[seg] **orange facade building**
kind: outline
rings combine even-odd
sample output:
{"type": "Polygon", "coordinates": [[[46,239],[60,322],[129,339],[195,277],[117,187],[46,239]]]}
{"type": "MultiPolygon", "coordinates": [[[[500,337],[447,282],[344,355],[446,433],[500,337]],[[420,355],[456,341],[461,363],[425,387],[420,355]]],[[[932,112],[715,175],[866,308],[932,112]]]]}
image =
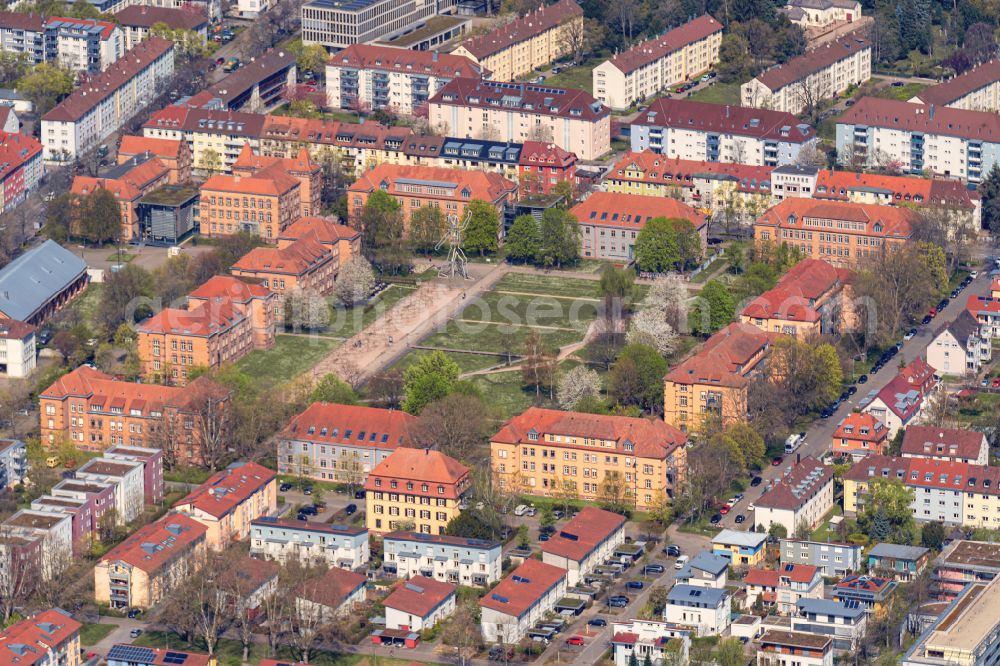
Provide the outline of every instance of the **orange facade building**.
{"type": "Polygon", "coordinates": [[[296,178],[282,174],[270,174],[260,177],[250,177],[220,174],[211,176],[200,188],[200,233],[204,236],[222,236],[245,232],[253,234],[270,241],[278,237],[285,228],[301,217],[301,184],[296,178]]]}
{"type": "Polygon", "coordinates": [[[285,229],[276,241],[279,249],[284,248],[307,235],[314,234],[321,244],[337,251],[340,265],[344,265],[354,256],[361,253],[361,233],[357,229],[320,217],[304,217],[285,229]]]}
{"type": "Polygon", "coordinates": [[[191,178],[192,160],[190,148],[186,141],[179,140],[152,138],[132,135],[127,135],[122,137],[118,152],[118,165],[123,164],[134,158],[149,155],[156,157],[169,170],[169,184],[183,184],[189,182],[191,178]]]}
{"type": "Polygon", "coordinates": [[[170,171],[159,159],[151,155],[143,154],[134,157],[112,168],[103,177],[75,176],[71,188],[72,193],[81,196],[86,196],[101,188],[105,189],[112,193],[119,203],[122,214],[121,241],[126,242],[139,237],[139,224],[136,210],[138,202],[144,195],[169,183],[170,171]]]}
{"type": "Polygon", "coordinates": [[[405,228],[408,235],[410,217],[414,211],[424,206],[438,207],[445,215],[456,215],[461,219],[469,202],[473,200],[481,200],[493,205],[501,215],[506,204],[514,201],[517,197],[517,185],[499,174],[480,171],[469,171],[436,167],[381,164],[364,174],[348,189],[348,216],[358,226],[362,212],[369,196],[379,188],[392,196],[401,204],[405,228]]]}
{"type": "Polygon", "coordinates": [[[847,415],[837,427],[832,436],[831,450],[835,456],[846,455],[859,459],[870,454],[884,455],[888,445],[889,429],[878,419],[870,413],[859,413],[855,412],[847,415]]]}
{"type": "Polygon", "coordinates": [[[143,377],[150,381],[183,385],[187,383],[188,370],[193,367],[216,368],[227,362],[235,362],[254,349],[266,349],[273,345],[275,326],[275,296],[260,285],[247,284],[233,277],[215,276],[188,296],[187,309],[167,308],[137,325],[139,355],[143,377]]]}
{"type": "Polygon", "coordinates": [[[321,166],[312,160],[307,149],[303,147],[294,158],[273,157],[254,154],[249,143],[245,143],[241,153],[231,167],[231,171],[235,175],[246,177],[269,178],[279,175],[289,176],[300,183],[300,215],[304,217],[317,214],[320,210],[320,195],[322,187],[321,166]]]}
{"type": "Polygon", "coordinates": [[[208,377],[199,377],[185,388],[119,381],[104,373],[82,365],[57,380],[39,395],[41,439],[46,446],[54,447],[67,440],[82,450],[100,452],[114,446],[132,446],[162,448],[167,441],[174,447],[170,457],[183,464],[202,465],[200,412],[209,398],[223,404],[228,403],[229,391],[208,377]]]}

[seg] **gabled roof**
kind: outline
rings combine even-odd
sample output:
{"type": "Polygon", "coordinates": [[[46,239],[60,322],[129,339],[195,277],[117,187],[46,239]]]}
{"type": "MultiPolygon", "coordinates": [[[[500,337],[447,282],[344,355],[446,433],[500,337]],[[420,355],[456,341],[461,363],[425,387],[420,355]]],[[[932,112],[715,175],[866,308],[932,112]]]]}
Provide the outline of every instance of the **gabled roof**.
{"type": "Polygon", "coordinates": [[[863,97],[837,119],[838,125],[850,125],[891,129],[907,132],[912,132],[994,142],[1000,141],[1000,116],[992,112],[974,111],[871,97],[863,97]]]}
{"type": "Polygon", "coordinates": [[[832,466],[823,465],[820,461],[808,456],[803,458],[796,464],[755,502],[755,506],[776,509],[796,511],[802,507],[828,483],[832,483],[833,475],[832,466]]]}
{"type": "Polygon", "coordinates": [[[856,31],[812,49],[768,70],[757,76],[756,80],[773,92],[804,79],[810,75],[828,67],[841,60],[853,56],[860,51],[871,48],[871,44],[856,31]]]}
{"type": "Polygon", "coordinates": [[[722,31],[723,27],[721,23],[708,14],[704,14],[658,36],[638,43],[629,49],[615,55],[608,61],[623,73],[627,74],[656,61],[671,53],[703,39],[714,33],[722,31]]]}
{"type": "Polygon", "coordinates": [[[199,337],[212,337],[230,329],[247,318],[234,308],[230,300],[219,303],[205,302],[191,309],[166,308],[136,325],[136,331],[140,333],[155,334],[169,333],[199,337]]]}
{"type": "Polygon", "coordinates": [[[413,445],[413,430],[418,418],[400,410],[383,409],[373,407],[322,402],[314,402],[305,411],[293,417],[280,435],[282,439],[389,449],[413,445]]]}
{"type": "Polygon", "coordinates": [[[919,215],[916,211],[902,207],[834,201],[820,201],[798,198],[788,198],[771,207],[756,221],[755,225],[776,227],[783,229],[805,229],[805,218],[843,221],[860,224],[860,230],[847,225],[838,228],[838,233],[853,235],[863,235],[894,239],[905,239],[910,237],[912,229],[918,223],[919,215]]]}
{"type": "Polygon", "coordinates": [[[965,429],[943,428],[931,425],[910,425],[905,430],[901,451],[902,455],[957,458],[962,459],[977,459],[985,446],[988,451],[985,434],[981,432],[965,429]]]}
{"type": "Polygon", "coordinates": [[[314,234],[309,234],[292,242],[283,248],[263,247],[253,248],[232,266],[231,270],[252,273],[279,274],[301,276],[325,263],[333,257],[330,249],[319,242],[314,234]]]}
{"type": "Polygon", "coordinates": [[[163,23],[173,29],[196,30],[203,26],[207,26],[208,22],[201,8],[193,3],[185,3],[183,9],[142,5],[131,5],[114,14],[115,19],[122,25],[146,28],[150,28],[157,23],[163,23]]]}
{"type": "Polygon", "coordinates": [[[520,617],[566,577],[566,571],[562,568],[546,564],[537,559],[529,558],[481,599],[479,603],[482,608],[486,608],[515,617],[520,617]]]}
{"type": "Polygon", "coordinates": [[[463,55],[441,54],[436,51],[420,51],[368,44],[352,44],[329,58],[327,66],[353,68],[367,70],[379,70],[423,76],[430,75],[440,78],[449,79],[459,76],[472,77],[479,77],[483,75],[483,69],[476,63],[463,55]]]}
{"type": "Polygon", "coordinates": [[[548,86],[523,83],[510,83],[457,77],[440,89],[430,100],[430,105],[443,105],[476,108],[501,108],[526,114],[566,118],[590,122],[595,122],[610,116],[610,110],[586,91],[577,89],[556,88],[548,86]]]}
{"type": "Polygon", "coordinates": [[[245,99],[245,95],[254,87],[266,81],[273,81],[275,76],[296,66],[296,56],[289,50],[273,48],[243,64],[237,69],[231,73],[226,75],[214,85],[200,93],[204,98],[221,101],[227,108],[238,100],[245,99]]]}
{"type": "Polygon", "coordinates": [[[44,31],[44,18],[41,14],[13,11],[0,11],[0,28],[19,30],[41,33],[44,31]]]}
{"type": "Polygon", "coordinates": [[[546,166],[567,167],[575,163],[577,159],[575,153],[566,150],[553,143],[534,141],[525,141],[521,146],[518,163],[522,166],[546,166]]]}
{"type": "Polygon", "coordinates": [[[225,469],[215,473],[205,482],[176,504],[175,508],[184,512],[198,511],[220,519],[273,482],[276,476],[275,472],[255,462],[234,462],[225,469]]]}
{"type": "MultiPolygon", "coordinates": [[[[42,144],[31,136],[19,132],[9,133],[0,131],[0,182],[33,160],[40,158],[43,148],[42,144]]],[[[0,106],[0,127],[6,122],[6,116],[14,112],[11,106],[0,106]]]]}
{"type": "Polygon", "coordinates": [[[956,318],[950,322],[945,323],[934,332],[934,339],[938,338],[946,331],[950,333],[957,343],[963,350],[967,350],[969,339],[974,336],[978,336],[980,329],[980,324],[975,316],[974,316],[967,310],[962,310],[956,318]]]}
{"type": "Polygon", "coordinates": [[[23,321],[29,320],[54,297],[86,274],[87,264],[72,252],[50,239],[23,253],[0,270],[0,311],[8,318],[23,321]]]}
{"type": "Polygon", "coordinates": [[[300,187],[299,181],[286,175],[280,174],[272,174],[267,177],[243,176],[220,174],[213,174],[200,187],[203,198],[212,192],[234,193],[264,196],[280,197],[300,187]]]}
{"type": "Polygon", "coordinates": [[[691,578],[695,569],[706,572],[714,576],[718,576],[727,571],[731,563],[729,559],[718,554],[704,550],[698,552],[687,564],[684,568],[677,576],[678,580],[687,579],[691,578]]]}
{"type": "Polygon", "coordinates": [[[816,259],[803,259],[779,280],[776,286],[757,297],[741,312],[741,316],[764,319],[775,319],[798,322],[818,322],[822,316],[817,302],[824,296],[829,296],[841,289],[845,283],[853,279],[853,273],[845,269],[839,269],[822,260],[816,259]]]}
{"type": "Polygon", "coordinates": [[[183,514],[170,514],[153,523],[143,526],[103,556],[100,561],[110,563],[123,562],[149,573],[157,571],[168,562],[181,555],[186,555],[196,542],[203,541],[207,530],[206,526],[183,514]]]}
{"type": "Polygon", "coordinates": [[[625,516],[590,506],[581,509],[576,517],[571,519],[546,542],[542,543],[541,552],[580,562],[584,559],[615,532],[621,529],[625,522],[625,516]]]}
{"type": "Polygon", "coordinates": [[[753,359],[759,354],[767,350],[775,334],[764,331],[750,324],[734,322],[716,333],[706,341],[698,353],[679,364],[666,375],[666,380],[678,384],[702,384],[741,388],[747,385],[748,381],[746,375],[752,368],[753,359]]]}
{"type": "Polygon", "coordinates": [[[844,439],[871,442],[878,442],[888,438],[888,429],[881,421],[871,414],[866,412],[850,412],[838,425],[832,435],[833,439],[844,439]]]}
{"type": "Polygon", "coordinates": [[[754,549],[760,548],[767,539],[767,534],[761,533],[740,531],[729,529],[724,529],[712,539],[712,543],[716,545],[729,546],[733,545],[743,547],[754,549]]]}
{"type": "Polygon", "coordinates": [[[272,296],[267,289],[259,285],[246,282],[231,276],[217,275],[210,278],[188,295],[189,300],[211,300],[224,299],[239,303],[247,303],[256,298],[268,299],[272,296]]]}
{"type": "Polygon", "coordinates": [[[260,126],[254,136],[275,141],[298,142],[307,141],[314,144],[334,146],[347,149],[357,148],[372,149],[397,149],[405,139],[414,133],[410,127],[387,127],[374,122],[355,124],[323,119],[307,119],[273,115],[241,114],[254,117],[260,126]]]}
{"type": "Polygon", "coordinates": [[[695,179],[708,179],[733,182],[739,191],[749,193],[770,193],[773,167],[702,161],[682,159],[678,157],[669,157],[647,150],[640,152],[629,152],[613,166],[607,178],[622,181],[691,188],[695,186],[695,179]],[[641,173],[638,177],[629,176],[629,171],[641,173]]]}
{"type": "Polygon", "coordinates": [[[452,499],[457,499],[464,488],[460,487],[468,481],[469,469],[453,458],[437,450],[399,447],[377,465],[369,474],[364,489],[373,491],[377,490],[388,491],[393,480],[412,481],[416,486],[415,490],[407,491],[411,494],[424,495],[452,499]],[[419,486],[424,483],[429,485],[428,491],[420,491],[419,486]],[[440,493],[432,486],[444,485],[444,492],[440,493]],[[377,481],[381,481],[381,485],[377,485],[377,481]]]}
{"type": "Polygon", "coordinates": [[[17,622],[0,632],[0,666],[29,666],[40,662],[49,663],[48,650],[58,652],[65,642],[80,631],[82,625],[63,610],[58,608],[43,611],[32,617],[17,622]]]}
{"type": "MultiPolygon", "coordinates": [[[[147,152],[160,158],[178,159],[185,143],[180,140],[157,138],[151,138],[135,135],[126,135],[122,137],[118,152],[120,156],[125,155],[129,156],[143,154],[147,152]]],[[[137,8],[141,5],[134,5],[129,8],[137,8]]]]}
{"type": "Polygon", "coordinates": [[[437,608],[455,594],[457,586],[453,584],[439,581],[423,576],[415,576],[406,581],[399,581],[390,594],[383,602],[384,606],[421,618],[426,618],[437,608]]]}
{"type": "Polygon", "coordinates": [[[154,412],[161,412],[170,407],[185,409],[189,404],[192,396],[197,395],[196,384],[224,394],[226,389],[207,376],[199,377],[185,387],[166,386],[146,383],[138,383],[116,380],[111,376],[86,366],[80,366],[59,378],[39,395],[41,399],[63,400],[71,396],[92,399],[93,404],[108,405],[114,401],[121,402],[122,413],[129,414],[136,412],[143,416],[149,416],[154,412]]]}
{"type": "Polygon", "coordinates": [[[230,136],[258,139],[262,137],[265,122],[270,116],[245,112],[195,108],[175,104],[153,113],[143,127],[188,133],[223,134],[230,136]]]}
{"type": "Polygon", "coordinates": [[[156,157],[150,157],[144,153],[133,157],[128,161],[116,166],[114,171],[103,177],[75,176],[72,183],[71,190],[74,194],[85,195],[101,188],[108,190],[120,201],[134,201],[140,197],[159,180],[165,178],[170,170],[156,157]]]}
{"type": "Polygon", "coordinates": [[[331,567],[328,571],[317,577],[311,578],[300,585],[295,592],[296,597],[333,609],[339,608],[349,597],[366,584],[368,578],[363,574],[335,567],[331,567]]]}
{"type": "Polygon", "coordinates": [[[604,192],[595,192],[570,210],[580,224],[593,224],[599,226],[614,227],[639,231],[651,220],[658,217],[687,219],[697,230],[706,225],[706,216],[696,211],[691,207],[675,199],[666,197],[604,192]]]}
{"type": "Polygon", "coordinates": [[[461,44],[466,50],[480,60],[488,57],[553,28],[571,19],[583,16],[583,9],[573,0],[560,0],[553,5],[543,6],[496,29],[465,41],[461,44]]]}
{"type": "Polygon", "coordinates": [[[280,232],[277,240],[285,240],[302,238],[308,234],[314,234],[321,243],[332,244],[342,240],[352,240],[360,237],[361,232],[349,226],[341,224],[319,217],[307,216],[297,220],[280,232]]]}
{"type": "Polygon", "coordinates": [[[816,138],[815,130],[790,113],[746,107],[723,105],[677,99],[659,98],[650,104],[646,111],[638,115],[632,125],[675,128],[704,132],[723,132],[736,135],[776,140],[788,143],[805,143],[816,138]]]}
{"type": "Polygon", "coordinates": [[[910,101],[923,104],[933,104],[943,107],[953,103],[969,94],[1000,81],[1000,60],[993,58],[985,62],[978,64],[965,72],[937,85],[929,87],[915,95],[910,101]]]}
{"type": "Polygon", "coordinates": [[[434,194],[435,198],[447,198],[459,200],[468,200],[477,199],[490,203],[496,202],[516,190],[516,185],[498,173],[475,170],[462,170],[439,167],[398,165],[383,163],[361,175],[355,183],[350,186],[349,192],[372,192],[378,189],[385,189],[390,195],[407,196],[404,186],[415,185],[435,186],[449,193],[445,195],[434,194]],[[469,195],[463,197],[463,191],[469,195]]]}

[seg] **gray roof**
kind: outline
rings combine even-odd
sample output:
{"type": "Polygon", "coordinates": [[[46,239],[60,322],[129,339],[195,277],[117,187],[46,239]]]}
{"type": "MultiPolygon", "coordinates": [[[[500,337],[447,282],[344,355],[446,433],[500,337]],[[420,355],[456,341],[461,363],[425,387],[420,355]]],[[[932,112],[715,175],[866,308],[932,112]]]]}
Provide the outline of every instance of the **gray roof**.
{"type": "Polygon", "coordinates": [[[935,339],[945,332],[945,330],[950,331],[962,349],[966,349],[970,337],[979,333],[980,327],[978,320],[967,310],[963,309],[955,320],[940,327],[934,334],[935,339]]]}
{"type": "Polygon", "coordinates": [[[29,250],[0,270],[0,311],[9,318],[22,321],[27,321],[63,290],[80,278],[88,268],[84,261],[54,241],[47,240],[40,245],[29,250]]]}
{"type": "Polygon", "coordinates": [[[679,579],[690,578],[692,574],[692,569],[702,570],[717,576],[726,571],[731,564],[730,560],[720,555],[711,553],[707,551],[701,551],[685,566],[683,571],[676,577],[679,579]]]}
{"type": "Polygon", "coordinates": [[[706,587],[700,587],[683,584],[675,584],[668,593],[668,601],[685,601],[694,602],[711,606],[717,606],[726,598],[727,594],[726,590],[706,587]]]}
{"type": "Polygon", "coordinates": [[[712,544],[732,545],[736,545],[749,548],[758,548],[766,541],[768,534],[762,533],[740,531],[729,529],[723,529],[716,537],[712,539],[712,544]]]}
{"type": "Polygon", "coordinates": [[[856,601],[844,602],[825,599],[810,599],[800,599],[797,603],[797,607],[800,612],[823,614],[849,618],[857,618],[865,613],[865,609],[860,606],[856,601]]]}
{"type": "Polygon", "coordinates": [[[894,558],[896,559],[917,560],[925,554],[929,552],[928,548],[887,543],[879,543],[869,551],[869,556],[894,558]]]}
{"type": "Polygon", "coordinates": [[[793,164],[778,166],[772,170],[772,174],[776,173],[780,174],[818,176],[819,167],[797,165],[793,164]]]}

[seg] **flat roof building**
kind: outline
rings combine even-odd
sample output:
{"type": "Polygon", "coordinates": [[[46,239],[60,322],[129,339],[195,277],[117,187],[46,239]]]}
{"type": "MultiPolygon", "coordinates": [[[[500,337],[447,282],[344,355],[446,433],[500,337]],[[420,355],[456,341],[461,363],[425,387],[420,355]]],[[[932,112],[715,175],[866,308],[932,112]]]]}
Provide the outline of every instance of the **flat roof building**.
{"type": "Polygon", "coordinates": [[[1000,577],[988,583],[972,583],[965,588],[940,616],[918,639],[903,657],[901,662],[903,666],[985,666],[996,662],[1000,656],[1000,577]]]}

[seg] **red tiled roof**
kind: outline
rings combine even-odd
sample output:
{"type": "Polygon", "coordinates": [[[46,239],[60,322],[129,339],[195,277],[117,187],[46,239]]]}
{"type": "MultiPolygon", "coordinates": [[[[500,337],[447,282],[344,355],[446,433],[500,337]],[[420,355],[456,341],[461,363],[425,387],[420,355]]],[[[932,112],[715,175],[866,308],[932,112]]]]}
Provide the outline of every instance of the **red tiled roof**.
{"type": "Polygon", "coordinates": [[[46,28],[51,27],[53,23],[72,24],[82,29],[92,27],[101,27],[101,40],[108,40],[118,25],[113,22],[94,19],[87,19],[55,16],[51,16],[46,19],[46,28]]]}
{"type": "Polygon", "coordinates": [[[362,124],[342,123],[338,121],[296,118],[274,115],[262,116],[255,114],[244,114],[259,117],[262,127],[255,136],[276,141],[303,142],[347,148],[384,149],[387,143],[402,145],[405,138],[413,134],[413,129],[406,127],[388,127],[372,122],[366,122],[362,124]]]}
{"type": "Polygon", "coordinates": [[[202,197],[211,192],[235,193],[262,196],[280,197],[300,187],[299,181],[289,176],[281,174],[270,174],[266,177],[245,176],[216,174],[209,177],[200,187],[202,197]]]}
{"type": "Polygon", "coordinates": [[[569,521],[546,542],[542,544],[542,552],[580,562],[599,545],[624,525],[625,519],[623,515],[588,506],[580,510],[577,516],[569,521]]]}
{"type": "Polygon", "coordinates": [[[659,98],[650,104],[647,110],[636,117],[632,124],[662,127],[683,127],[694,131],[709,132],[723,132],[736,135],[780,140],[785,142],[804,143],[813,140],[816,136],[815,130],[790,113],[763,109],[715,104],[677,99],[659,98]]]}
{"type": "Polygon", "coordinates": [[[207,26],[208,22],[202,10],[193,3],[185,3],[183,9],[142,5],[132,5],[114,14],[120,25],[150,28],[157,23],[163,23],[173,29],[196,30],[203,26],[207,26]]]}
{"type": "Polygon", "coordinates": [[[260,247],[252,249],[232,266],[232,270],[237,271],[260,273],[274,273],[300,276],[331,259],[332,255],[330,249],[321,244],[313,233],[296,240],[284,248],[260,247]]]}
{"type": "MultiPolygon", "coordinates": [[[[156,181],[167,176],[169,170],[157,157],[153,157],[140,163],[117,178],[96,178],[88,176],[75,176],[70,191],[76,194],[86,194],[101,188],[106,189],[114,194],[119,200],[132,201],[143,195],[147,189],[156,181]]],[[[137,161],[139,157],[131,158],[137,161]]]]}
{"type": "Polygon", "coordinates": [[[930,425],[911,425],[905,429],[901,452],[904,456],[908,454],[916,457],[929,456],[942,456],[952,458],[977,459],[984,444],[985,435],[981,432],[963,429],[942,428],[930,425]]]}
{"type": "Polygon", "coordinates": [[[978,465],[949,460],[934,460],[927,458],[882,456],[870,455],[853,465],[845,474],[843,478],[858,482],[866,482],[875,478],[899,479],[907,485],[944,490],[996,495],[1000,495],[1000,467],[978,465]]]}
{"type": "Polygon", "coordinates": [[[173,42],[162,38],[153,36],[143,41],[127,52],[104,71],[88,80],[85,85],[78,88],[42,117],[42,121],[65,122],[76,122],[101,102],[130,81],[136,75],[168,52],[173,51],[173,42]]]}
{"type": "Polygon", "coordinates": [[[197,300],[226,299],[240,303],[246,303],[255,298],[270,298],[271,294],[267,289],[259,285],[246,282],[230,276],[216,275],[209,279],[189,294],[188,298],[197,300]]]}
{"type": "Polygon", "coordinates": [[[919,215],[909,208],[847,202],[827,202],[798,198],[788,198],[771,207],[755,223],[759,225],[785,229],[804,228],[804,220],[808,218],[860,222],[865,226],[859,231],[846,227],[838,229],[838,233],[904,239],[910,237],[913,226],[917,223],[919,215]]]}
{"type": "Polygon", "coordinates": [[[553,28],[571,19],[583,16],[583,9],[573,0],[560,0],[554,4],[542,7],[483,35],[466,40],[462,45],[468,52],[481,60],[519,43],[553,28]]]}
{"type": "Polygon", "coordinates": [[[739,388],[747,385],[748,381],[745,375],[750,369],[749,364],[755,355],[768,348],[774,335],[749,324],[735,322],[722,329],[705,342],[700,352],[678,365],[666,375],[666,380],[680,384],[706,384],[739,388]]]}
{"type": "Polygon", "coordinates": [[[43,611],[32,617],[17,622],[0,632],[0,666],[28,666],[41,662],[50,663],[48,649],[57,654],[66,641],[79,632],[82,625],[64,612],[54,609],[43,611]]]}
{"type": "Polygon", "coordinates": [[[744,579],[744,583],[748,586],[768,587],[777,588],[780,583],[779,575],[778,571],[772,569],[752,568],[747,573],[744,579]]]}
{"type": "Polygon", "coordinates": [[[527,141],[522,144],[519,160],[519,166],[533,166],[538,165],[567,167],[575,163],[577,159],[575,153],[566,150],[552,143],[533,141],[527,141]]]}
{"type": "Polygon", "coordinates": [[[871,44],[856,31],[812,49],[764,72],[755,78],[773,92],[793,83],[803,80],[808,76],[832,65],[865,49],[871,49],[871,44]]]}
{"type": "Polygon", "coordinates": [[[613,637],[612,642],[616,644],[633,645],[638,641],[640,635],[630,632],[616,632],[613,637]]]}
{"type": "Polygon", "coordinates": [[[818,299],[840,289],[853,275],[849,270],[837,268],[822,260],[814,259],[806,259],[799,262],[782,277],[774,288],[765,292],[755,299],[741,312],[742,316],[764,319],[778,319],[802,322],[818,322],[821,316],[817,304],[818,299]]]}
{"type": "Polygon", "coordinates": [[[86,366],[80,366],[58,379],[40,394],[40,398],[62,400],[69,396],[84,397],[98,396],[102,403],[108,399],[120,398],[126,402],[122,412],[127,413],[137,409],[146,416],[155,411],[162,411],[167,407],[185,408],[193,393],[192,388],[195,383],[223,391],[223,387],[206,376],[200,377],[190,384],[186,388],[145,383],[135,383],[115,380],[110,376],[86,366]]]}
{"type": "Polygon", "coordinates": [[[783,564],[778,572],[780,578],[787,578],[793,583],[807,583],[812,582],[819,571],[818,566],[802,564],[783,564]]]}
{"type": "Polygon", "coordinates": [[[0,11],[0,28],[5,28],[40,33],[44,31],[44,18],[41,14],[13,11],[0,11]]]}
{"type": "Polygon", "coordinates": [[[802,506],[833,478],[833,468],[811,457],[804,457],[796,464],[755,502],[755,506],[776,509],[796,510],[802,506]]]}
{"type": "Polygon", "coordinates": [[[235,309],[229,300],[219,303],[203,303],[191,309],[166,308],[137,325],[136,330],[140,333],[162,334],[169,333],[203,337],[209,337],[227,330],[246,318],[235,309]]]}
{"type": "Polygon", "coordinates": [[[479,601],[481,607],[491,609],[518,618],[561,581],[565,579],[566,573],[564,569],[543,563],[539,560],[531,558],[526,560],[479,601]]]}
{"type": "Polygon", "coordinates": [[[442,582],[423,576],[415,576],[406,581],[399,581],[392,592],[383,602],[384,607],[395,609],[422,618],[426,618],[439,606],[455,593],[457,586],[453,584],[442,582]]]}
{"type": "Polygon", "coordinates": [[[924,104],[933,104],[944,107],[971,93],[994,83],[1000,81],[1000,60],[994,58],[975,66],[971,69],[942,83],[928,88],[915,95],[912,99],[916,102],[924,104]]]}
{"type": "Polygon", "coordinates": [[[904,131],[943,135],[976,140],[1000,141],[1000,116],[992,112],[972,111],[947,107],[940,107],[872,97],[863,97],[837,119],[838,125],[860,125],[904,131]]]}
{"type": "MultiPolygon", "coordinates": [[[[584,438],[598,439],[615,442],[615,452],[626,453],[625,443],[630,442],[635,448],[628,454],[641,458],[653,458],[664,460],[678,448],[687,444],[687,435],[661,419],[651,419],[572,412],[534,407],[530,407],[523,412],[509,419],[490,440],[496,442],[519,444],[537,440],[529,439],[529,433],[536,432],[540,442],[547,434],[584,438]]],[[[592,449],[592,446],[569,444],[564,441],[557,444],[560,448],[592,449]]]]}
{"type": "MultiPolygon", "coordinates": [[[[29,135],[20,133],[9,133],[0,131],[0,182],[2,182],[6,177],[34,159],[38,158],[41,154],[43,147],[41,143],[29,135]]],[[[2,107],[8,109],[11,107],[2,107]]]]}
{"type": "Polygon", "coordinates": [[[980,314],[1000,314],[1000,298],[994,298],[990,296],[982,296],[973,294],[968,297],[966,307],[967,310],[978,322],[980,314]]]}
{"type": "Polygon", "coordinates": [[[416,488],[407,493],[451,499],[457,499],[468,482],[469,474],[468,468],[450,456],[435,450],[398,447],[370,472],[365,484],[365,490],[389,490],[391,480],[412,481],[416,488]],[[431,484],[428,491],[419,491],[421,483],[431,484]],[[444,492],[439,494],[434,486],[444,485],[444,492]],[[376,485],[377,479],[382,485],[376,485]]]}
{"type": "Polygon", "coordinates": [[[237,462],[215,473],[205,482],[176,504],[175,508],[184,511],[198,510],[219,519],[273,482],[276,476],[275,472],[255,462],[237,462]]]}
{"type": "MultiPolygon", "coordinates": [[[[147,153],[163,158],[175,159],[179,157],[183,144],[182,140],[177,140],[158,138],[150,138],[134,135],[124,135],[121,140],[119,148],[119,155],[132,156],[147,153]]],[[[131,7],[139,7],[138,4],[131,7]]]]}
{"type": "Polygon", "coordinates": [[[410,166],[387,164],[380,164],[366,172],[348,189],[352,192],[372,192],[384,183],[388,184],[388,193],[403,196],[407,193],[399,189],[399,180],[418,180],[454,184],[453,195],[449,198],[466,200],[477,199],[491,203],[495,202],[516,189],[516,185],[498,173],[425,166],[410,166]],[[460,195],[463,188],[468,188],[470,194],[467,198],[460,195]]]}
{"type": "Polygon", "coordinates": [[[35,332],[36,327],[23,321],[8,319],[0,320],[0,339],[15,340],[23,340],[35,332]]]}
{"type": "Polygon", "coordinates": [[[311,174],[320,170],[321,166],[313,161],[307,149],[303,146],[294,158],[284,158],[255,154],[249,142],[245,142],[237,158],[232,165],[233,172],[242,171],[247,171],[259,177],[263,177],[272,173],[294,176],[298,174],[311,174]]]}
{"type": "Polygon", "coordinates": [[[415,416],[399,410],[321,402],[314,402],[303,412],[293,417],[280,436],[284,439],[334,444],[356,443],[362,446],[389,449],[413,444],[411,432],[418,420],[415,416]],[[358,439],[364,432],[364,442],[358,439]]]}
{"type": "Polygon", "coordinates": [[[298,587],[295,596],[329,608],[336,609],[347,600],[347,598],[366,583],[367,579],[365,575],[332,566],[330,569],[318,577],[307,580],[298,587]]]}
{"type": "Polygon", "coordinates": [[[888,430],[884,424],[870,413],[860,412],[852,412],[841,421],[832,435],[833,439],[845,439],[872,442],[878,442],[888,438],[888,430]],[[862,430],[867,430],[863,434],[862,430]]]}
{"type": "Polygon", "coordinates": [[[331,56],[327,62],[329,66],[354,68],[368,70],[381,70],[422,75],[429,74],[439,78],[449,79],[460,76],[471,77],[480,77],[483,73],[479,65],[465,56],[427,51],[419,51],[367,44],[353,44],[331,56]]]}
{"type": "Polygon", "coordinates": [[[227,569],[222,573],[223,579],[223,589],[237,593],[244,601],[278,576],[281,567],[276,561],[258,559],[247,555],[239,558],[233,567],[227,569]]]}
{"type": "Polygon", "coordinates": [[[278,240],[299,239],[311,233],[317,237],[321,243],[328,244],[336,243],[341,240],[350,240],[360,237],[360,231],[352,227],[334,222],[320,217],[307,216],[299,219],[288,226],[278,235],[278,240]]]}
{"type": "Polygon", "coordinates": [[[692,188],[696,178],[710,178],[734,181],[740,191],[752,193],[769,193],[771,189],[771,178],[773,167],[702,161],[682,159],[678,157],[669,158],[654,152],[648,151],[627,153],[612,169],[608,178],[625,181],[692,188]],[[638,171],[642,174],[637,178],[627,174],[628,171],[638,171]]]}
{"type": "MultiPolygon", "coordinates": [[[[273,48],[243,64],[238,68],[199,94],[202,98],[197,103],[202,106],[210,100],[218,99],[227,107],[242,98],[256,86],[266,81],[277,82],[279,74],[295,67],[296,57],[290,50],[273,48]]],[[[193,97],[187,104],[192,105],[196,103],[193,97]]],[[[282,74],[281,79],[286,78],[282,74]]]]}
{"type": "Polygon", "coordinates": [[[431,105],[468,107],[473,108],[501,108],[530,115],[550,116],[590,122],[595,122],[609,116],[610,110],[585,90],[554,88],[550,86],[529,84],[515,84],[460,77],[452,80],[438,91],[429,101],[431,105]]]}
{"type": "Polygon", "coordinates": [[[595,192],[572,208],[571,212],[580,224],[593,224],[599,226],[616,227],[641,231],[650,220],[659,217],[687,219],[697,230],[707,224],[706,217],[686,204],[669,197],[635,195],[623,193],[595,192]]]}
{"type": "Polygon", "coordinates": [[[266,119],[270,117],[260,114],[189,107],[175,104],[153,113],[142,127],[147,128],[166,129],[188,133],[219,134],[236,137],[261,138],[266,119]]]}
{"type": "Polygon", "coordinates": [[[722,24],[709,15],[705,14],[661,35],[638,43],[631,48],[615,55],[608,62],[612,63],[617,69],[627,74],[664,57],[668,54],[707,37],[716,32],[721,32],[723,28],[722,24]]]}
{"type": "Polygon", "coordinates": [[[170,514],[155,522],[143,526],[103,556],[101,561],[110,563],[120,561],[149,573],[154,572],[180,554],[186,554],[196,541],[205,537],[207,527],[183,514],[170,514]]]}

